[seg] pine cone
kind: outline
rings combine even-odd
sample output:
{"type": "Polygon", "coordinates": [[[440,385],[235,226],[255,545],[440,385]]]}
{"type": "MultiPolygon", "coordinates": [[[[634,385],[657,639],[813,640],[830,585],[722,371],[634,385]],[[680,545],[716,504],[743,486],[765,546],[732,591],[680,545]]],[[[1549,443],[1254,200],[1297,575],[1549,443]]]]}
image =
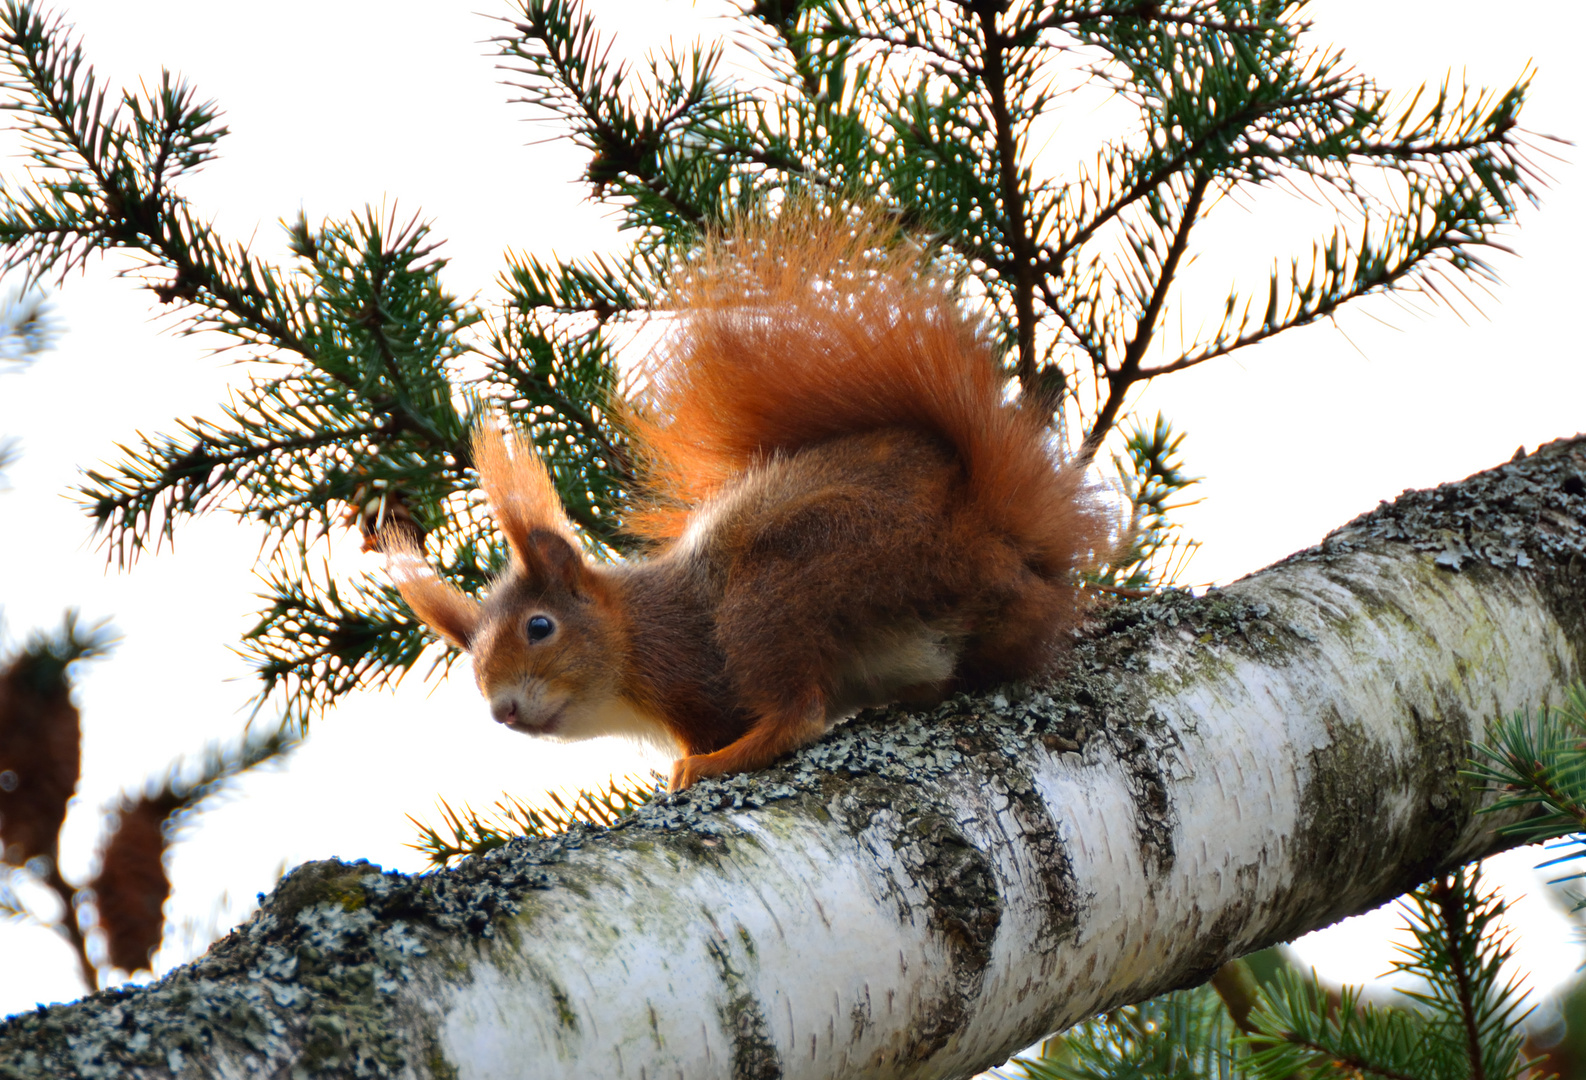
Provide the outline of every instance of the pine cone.
{"type": "Polygon", "coordinates": [[[80,773],[80,727],[78,711],[71,701],[64,661],[55,655],[25,652],[13,659],[0,674],[0,860],[18,867],[39,855],[54,859],[58,849],[58,836],[80,773]]]}
{"type": "Polygon", "coordinates": [[[163,906],[171,891],[163,860],[168,840],[164,828],[166,820],[182,803],[167,791],[152,797],[146,795],[133,802],[124,802],[116,814],[117,821],[102,850],[100,872],[90,885],[94,893],[99,925],[105,935],[110,965],[130,972],[150,967],[151,957],[160,945],[164,925],[163,906]]]}
{"type": "Polygon", "coordinates": [[[354,493],[351,507],[343,517],[344,523],[350,526],[356,521],[363,539],[361,551],[370,552],[383,552],[381,533],[392,530],[407,535],[419,550],[423,550],[427,531],[418,523],[411,510],[406,495],[400,491],[360,486],[354,493]]]}

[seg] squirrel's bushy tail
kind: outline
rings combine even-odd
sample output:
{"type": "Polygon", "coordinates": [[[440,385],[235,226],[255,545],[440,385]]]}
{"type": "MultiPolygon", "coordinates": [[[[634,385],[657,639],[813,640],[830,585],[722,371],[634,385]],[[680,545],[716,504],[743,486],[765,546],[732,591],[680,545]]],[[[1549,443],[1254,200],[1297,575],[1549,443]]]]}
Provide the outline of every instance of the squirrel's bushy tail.
{"type": "Polygon", "coordinates": [[[934,432],[957,450],[983,518],[1020,544],[1032,569],[1043,576],[1064,574],[1106,549],[1110,521],[1091,496],[1080,471],[1057,462],[1043,419],[1009,401],[1006,378],[988,334],[961,310],[952,281],[931,266],[925,254],[887,223],[820,203],[789,201],[776,216],[752,217],[706,242],[702,253],[676,271],[671,291],[678,324],[664,351],[647,368],[628,421],[651,498],[629,520],[639,536],[659,542],[682,535],[688,512],[757,460],[832,438],[887,428],[906,428],[934,432]]]}

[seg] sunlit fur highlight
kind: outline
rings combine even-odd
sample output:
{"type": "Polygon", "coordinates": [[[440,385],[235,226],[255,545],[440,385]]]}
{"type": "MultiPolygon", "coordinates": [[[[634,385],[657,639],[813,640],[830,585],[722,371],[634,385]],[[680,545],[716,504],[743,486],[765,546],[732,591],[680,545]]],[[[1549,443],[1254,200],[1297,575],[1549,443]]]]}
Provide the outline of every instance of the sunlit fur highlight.
{"type": "Polygon", "coordinates": [[[794,201],[775,219],[751,216],[717,237],[674,278],[670,306],[678,312],[679,330],[643,373],[643,391],[630,410],[629,426],[652,498],[627,520],[634,533],[657,543],[675,539],[687,528],[689,517],[727,482],[757,461],[837,436],[894,426],[943,436],[965,464],[974,500],[991,524],[1017,539],[1040,573],[1058,573],[1107,541],[1105,524],[1083,497],[1084,478],[1079,470],[1053,470],[1045,417],[1007,405],[999,353],[983,327],[964,316],[952,283],[929,264],[925,253],[882,219],[843,214],[824,204],[794,201]]]}
{"type": "Polygon", "coordinates": [[[480,423],[473,434],[472,449],[481,488],[514,556],[521,562],[533,531],[542,530],[558,533],[576,546],[578,541],[566,514],[553,480],[529,437],[515,428],[504,434],[498,421],[487,419],[480,423]]]}
{"type": "Polygon", "coordinates": [[[405,602],[417,617],[451,643],[463,649],[469,648],[477,631],[481,610],[478,602],[438,576],[411,534],[399,529],[387,528],[380,533],[378,547],[386,556],[386,566],[405,602]]]}

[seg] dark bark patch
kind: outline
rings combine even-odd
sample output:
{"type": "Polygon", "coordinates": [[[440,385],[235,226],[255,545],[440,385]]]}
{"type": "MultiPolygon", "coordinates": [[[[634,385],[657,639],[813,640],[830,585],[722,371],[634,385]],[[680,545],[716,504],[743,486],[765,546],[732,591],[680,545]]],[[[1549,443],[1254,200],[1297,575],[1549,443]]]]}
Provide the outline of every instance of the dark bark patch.
{"type": "Polygon", "coordinates": [[[1082,903],[1077,880],[1054,818],[1032,783],[1026,778],[1023,788],[1009,788],[1010,809],[1033,859],[1045,897],[1042,923],[1035,946],[1043,952],[1055,953],[1059,946],[1072,940],[1078,926],[1082,903]]]}
{"type": "Polygon", "coordinates": [[[978,997],[991,956],[992,943],[1001,918],[1001,902],[989,861],[959,831],[952,822],[938,813],[917,810],[905,820],[898,853],[930,899],[926,919],[931,930],[948,946],[955,986],[937,1006],[926,1010],[903,1053],[903,1060],[926,1061],[967,1025],[969,1007],[978,997]]]}
{"type": "Polygon", "coordinates": [[[1291,938],[1315,925],[1324,914],[1339,912],[1341,900],[1353,903],[1349,914],[1366,911],[1422,882],[1445,867],[1431,852],[1446,852],[1474,815],[1478,794],[1460,781],[1459,771],[1467,763],[1465,735],[1472,720],[1462,702],[1451,692],[1440,695],[1431,712],[1407,703],[1420,750],[1403,757],[1387,754],[1357,722],[1339,716],[1330,724],[1331,744],[1314,751],[1313,781],[1302,794],[1295,847],[1308,852],[1311,869],[1291,890],[1274,898],[1270,907],[1283,918],[1257,947],[1291,938]],[[1375,804],[1386,789],[1426,793],[1392,831],[1385,831],[1375,804]],[[1375,878],[1361,874],[1359,852],[1376,850],[1379,854],[1369,862],[1379,870],[1375,878]]]}
{"type": "Polygon", "coordinates": [[[1550,612],[1565,634],[1572,648],[1574,672],[1558,672],[1559,683],[1563,684],[1581,677],[1581,673],[1586,672],[1586,555],[1577,555],[1554,566],[1542,576],[1542,594],[1550,612]]]}
{"type": "MultiPolygon", "coordinates": [[[[1176,966],[1179,974],[1176,980],[1162,991],[1152,990],[1153,994],[1192,988],[1204,984],[1227,962],[1251,951],[1239,935],[1250,923],[1252,904],[1237,903],[1225,907],[1211,926],[1203,931],[1197,930],[1194,935],[1194,949],[1185,955],[1176,966]]],[[[1255,891],[1252,879],[1250,892],[1255,891]]]]}
{"type": "MultiPolygon", "coordinates": [[[[1025,768],[998,743],[977,731],[964,733],[958,740],[959,748],[974,762],[978,785],[992,793],[996,800],[1006,800],[1006,812],[1016,826],[1015,832],[1036,875],[1041,894],[1040,901],[1043,917],[1034,946],[1041,953],[1052,953],[1072,936],[1078,924],[1081,901],[1076,879],[1055,819],[1025,768]]],[[[985,823],[982,828],[997,829],[995,821],[985,823]]]]}
{"type": "Polygon", "coordinates": [[[733,955],[732,942],[718,927],[705,945],[709,957],[718,974],[724,996],[718,1011],[722,1029],[731,1041],[732,1080],[781,1080],[784,1073],[761,1003],[749,987],[746,978],[747,966],[755,961],[752,937],[741,923],[737,925],[737,935],[745,953],[741,960],[733,955]]]}
{"type": "Polygon", "coordinates": [[[1214,589],[1198,598],[1183,590],[1171,590],[1143,599],[1107,604],[1097,610],[1092,625],[1077,643],[1057,678],[1039,693],[1033,726],[1049,749],[1066,749],[1067,742],[1078,742],[1086,756],[1111,756],[1124,768],[1133,802],[1135,835],[1143,866],[1153,880],[1163,879],[1174,866],[1177,817],[1170,797],[1169,766],[1179,741],[1172,726],[1143,700],[1155,676],[1146,659],[1170,640],[1212,647],[1224,660],[1244,654],[1265,663],[1279,663],[1302,639],[1298,631],[1278,621],[1268,605],[1214,589]],[[1120,680],[1120,672],[1138,677],[1120,680]],[[1088,745],[1099,738],[1101,745],[1093,749],[1088,745]]]}
{"type": "Polygon", "coordinates": [[[909,880],[894,889],[899,919],[905,924],[923,914],[928,931],[943,945],[951,966],[952,985],[938,1000],[921,1004],[909,1028],[907,1045],[887,1052],[888,1061],[926,1061],[962,1030],[982,987],[1003,910],[996,877],[989,860],[934,803],[873,780],[846,784],[831,810],[856,837],[863,833],[890,845],[909,880]],[[915,891],[924,893],[925,911],[916,913],[907,897],[915,891]]]}

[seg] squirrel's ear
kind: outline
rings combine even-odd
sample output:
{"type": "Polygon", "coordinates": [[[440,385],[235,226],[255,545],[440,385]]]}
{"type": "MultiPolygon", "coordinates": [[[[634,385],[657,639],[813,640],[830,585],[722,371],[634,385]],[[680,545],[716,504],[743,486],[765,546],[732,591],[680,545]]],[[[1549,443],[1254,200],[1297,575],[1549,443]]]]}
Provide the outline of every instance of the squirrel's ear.
{"type": "Polygon", "coordinates": [[[527,565],[533,557],[531,535],[539,530],[570,538],[572,531],[553,481],[530,440],[515,429],[505,436],[497,422],[487,418],[475,430],[473,441],[474,461],[480,476],[480,484],[498,524],[519,561],[527,565]]]}
{"type": "Polygon", "coordinates": [[[545,530],[534,530],[527,538],[524,550],[520,552],[521,561],[528,577],[548,585],[559,583],[575,593],[585,592],[586,567],[581,553],[561,534],[545,530]]]}
{"type": "Polygon", "coordinates": [[[387,566],[404,600],[420,620],[448,641],[462,649],[468,649],[479,625],[481,615],[479,603],[439,577],[428,563],[421,548],[417,547],[407,534],[388,528],[380,534],[380,549],[387,554],[387,566]]]}

